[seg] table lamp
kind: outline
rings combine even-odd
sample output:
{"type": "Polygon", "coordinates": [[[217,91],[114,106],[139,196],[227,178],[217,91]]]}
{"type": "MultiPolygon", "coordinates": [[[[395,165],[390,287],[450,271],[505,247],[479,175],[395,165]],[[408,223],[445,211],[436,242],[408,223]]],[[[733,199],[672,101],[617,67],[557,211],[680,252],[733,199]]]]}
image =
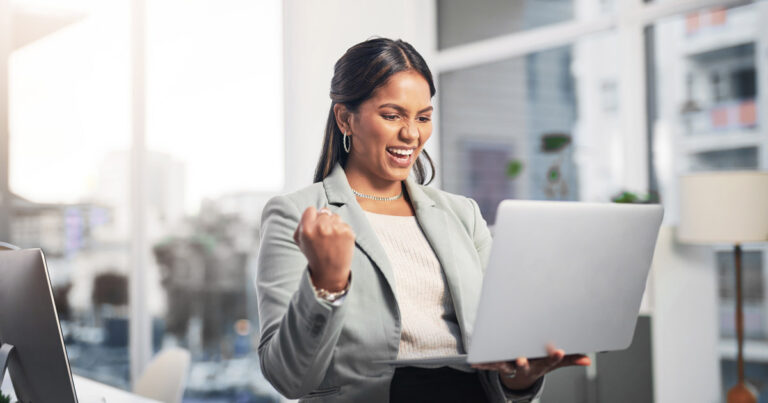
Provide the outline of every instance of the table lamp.
{"type": "Polygon", "coordinates": [[[743,327],[742,288],[741,261],[742,253],[741,244],[749,242],[768,242],[768,172],[746,171],[724,171],[683,175],[680,182],[680,220],[677,238],[684,243],[707,244],[726,244],[734,246],[736,289],[736,313],[735,324],[737,336],[738,352],[737,362],[738,368],[738,383],[727,392],[727,403],[757,403],[757,391],[744,380],[743,346],[743,327]]]}

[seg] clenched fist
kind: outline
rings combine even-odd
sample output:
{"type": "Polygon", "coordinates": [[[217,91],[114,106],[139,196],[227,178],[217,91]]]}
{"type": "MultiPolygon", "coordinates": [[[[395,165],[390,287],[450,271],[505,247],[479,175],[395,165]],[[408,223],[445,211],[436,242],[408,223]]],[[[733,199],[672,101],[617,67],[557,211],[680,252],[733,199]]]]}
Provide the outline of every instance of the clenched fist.
{"type": "Polygon", "coordinates": [[[333,292],[340,291],[346,288],[349,279],[354,248],[355,235],[350,226],[343,222],[339,216],[332,213],[326,207],[317,210],[313,207],[308,207],[303,213],[299,224],[294,234],[294,239],[309,262],[309,268],[313,284],[317,287],[333,292]]]}

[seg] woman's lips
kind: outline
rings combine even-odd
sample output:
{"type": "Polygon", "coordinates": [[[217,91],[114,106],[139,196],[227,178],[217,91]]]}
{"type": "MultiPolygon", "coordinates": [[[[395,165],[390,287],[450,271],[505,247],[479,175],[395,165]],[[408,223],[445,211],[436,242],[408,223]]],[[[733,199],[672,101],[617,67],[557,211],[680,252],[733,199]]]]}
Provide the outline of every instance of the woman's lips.
{"type": "Polygon", "coordinates": [[[398,167],[405,168],[410,166],[411,160],[415,152],[408,155],[403,155],[397,154],[388,149],[387,153],[391,162],[398,167]]]}

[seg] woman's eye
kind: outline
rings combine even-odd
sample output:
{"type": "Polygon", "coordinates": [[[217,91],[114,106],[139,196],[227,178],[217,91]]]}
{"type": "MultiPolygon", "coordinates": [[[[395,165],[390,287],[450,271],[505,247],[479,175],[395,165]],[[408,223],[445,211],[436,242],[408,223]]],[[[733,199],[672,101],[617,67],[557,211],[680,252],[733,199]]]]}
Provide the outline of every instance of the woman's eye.
{"type": "Polygon", "coordinates": [[[384,114],[386,115],[382,115],[384,119],[389,120],[395,120],[397,117],[397,115],[391,114],[384,114]]]}
{"type": "Polygon", "coordinates": [[[431,117],[418,117],[419,121],[425,123],[431,121],[431,117]]]}

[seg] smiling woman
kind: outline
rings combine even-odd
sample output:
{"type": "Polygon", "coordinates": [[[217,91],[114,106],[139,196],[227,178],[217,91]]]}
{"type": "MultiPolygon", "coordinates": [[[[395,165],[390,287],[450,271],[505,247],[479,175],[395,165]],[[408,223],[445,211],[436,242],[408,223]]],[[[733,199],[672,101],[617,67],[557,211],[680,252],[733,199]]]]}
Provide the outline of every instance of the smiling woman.
{"type": "MultiPolygon", "coordinates": [[[[427,179],[424,163],[418,158],[423,145],[431,133],[431,99],[436,92],[430,70],[423,59],[409,43],[380,38],[360,43],[349,49],[345,55],[336,64],[330,94],[332,101],[327,121],[322,153],[316,169],[314,181],[319,183],[330,174],[337,161],[345,168],[349,158],[358,155],[357,151],[346,152],[344,148],[344,135],[354,135],[347,119],[353,114],[356,118],[367,117],[366,124],[376,124],[372,120],[372,113],[378,115],[380,119],[396,122],[405,118],[418,119],[424,123],[428,123],[428,127],[419,127],[419,133],[427,136],[412,143],[421,143],[410,162],[415,164],[415,174],[419,183],[428,184],[434,177],[434,165],[428,154],[424,151],[424,159],[431,169],[429,180],[427,179]],[[384,96],[377,90],[394,77],[402,76],[397,73],[409,73],[407,78],[400,80],[388,89],[389,93],[384,96]],[[407,108],[418,107],[415,111],[407,108]],[[416,116],[408,116],[409,111],[416,116]],[[378,98],[375,102],[371,96],[378,98]],[[414,106],[420,102],[422,106],[414,106]]],[[[399,123],[393,123],[388,130],[397,129],[399,123]]],[[[347,144],[352,140],[365,141],[351,136],[347,144]]],[[[394,147],[398,144],[388,144],[394,147]]]]}
{"type": "Polygon", "coordinates": [[[431,116],[432,112],[430,87],[423,75],[412,71],[402,71],[391,76],[389,81],[358,107],[354,112],[342,104],[335,104],[333,108],[336,124],[343,132],[342,136],[348,137],[349,147],[348,158],[344,168],[349,183],[365,210],[377,213],[409,216],[413,215],[410,205],[405,199],[396,199],[389,203],[377,203],[377,201],[402,194],[402,183],[409,175],[411,167],[421,154],[424,145],[431,135],[432,129],[431,116]]]}
{"type": "Polygon", "coordinates": [[[491,242],[490,232],[474,200],[424,186],[434,177],[434,166],[423,148],[432,133],[432,97],[435,93],[432,75],[422,57],[407,42],[375,38],[354,46],[336,63],[331,89],[332,104],[313,186],[269,200],[263,211],[257,278],[257,290],[261,328],[259,354],[264,375],[285,397],[330,401],[406,402],[411,401],[529,401],[541,391],[544,374],[561,366],[590,364],[586,356],[568,356],[554,348],[545,359],[464,365],[436,368],[430,365],[394,369],[379,361],[463,354],[469,340],[491,242]],[[423,159],[430,165],[431,177],[427,180],[423,159]]]}

